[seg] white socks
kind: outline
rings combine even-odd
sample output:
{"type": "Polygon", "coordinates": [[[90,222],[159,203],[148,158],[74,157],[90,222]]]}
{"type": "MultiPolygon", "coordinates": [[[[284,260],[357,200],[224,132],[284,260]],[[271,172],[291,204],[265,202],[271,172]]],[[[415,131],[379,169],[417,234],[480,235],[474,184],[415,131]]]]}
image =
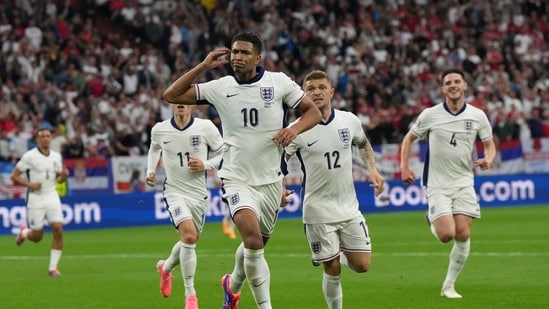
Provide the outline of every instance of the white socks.
{"type": "Polygon", "coordinates": [[[171,272],[177,265],[181,265],[181,272],[185,288],[185,296],[196,295],[196,291],[194,287],[194,279],[196,271],[197,265],[196,249],[196,244],[187,244],[180,241],[175,243],[169,256],[164,263],[163,270],[166,272],[171,272]]]}
{"type": "Polygon", "coordinates": [[[449,258],[449,264],[447,273],[446,278],[443,285],[445,287],[454,284],[457,278],[461,272],[466,261],[468,257],[470,249],[470,239],[466,240],[468,241],[462,242],[455,240],[449,258]]]}
{"type": "Polygon", "coordinates": [[[50,259],[49,270],[56,270],[60,259],[63,251],[55,249],[51,249],[50,254],[50,259]]]}
{"type": "Polygon", "coordinates": [[[197,264],[196,251],[196,244],[187,244],[180,241],[180,246],[179,259],[181,267],[181,272],[185,288],[185,296],[196,295],[196,291],[194,287],[194,279],[196,271],[197,264]]]}
{"type": "Polygon", "coordinates": [[[233,293],[238,293],[241,289],[246,279],[246,274],[244,270],[244,246],[243,242],[241,242],[235,253],[235,263],[233,271],[231,275],[230,288],[233,293]]]}
{"type": "Polygon", "coordinates": [[[323,273],[322,288],[323,293],[327,304],[329,309],[342,309],[343,298],[342,289],[340,280],[340,276],[333,276],[323,273]]]}
{"type": "Polygon", "coordinates": [[[163,270],[166,272],[171,272],[175,266],[179,265],[180,263],[180,258],[181,242],[177,241],[172,248],[171,252],[167,259],[166,259],[164,263],[163,270]]]}
{"type": "Polygon", "coordinates": [[[249,286],[255,299],[256,304],[259,309],[271,309],[270,289],[270,273],[268,265],[264,257],[264,249],[255,250],[244,248],[244,268],[249,286]]]}

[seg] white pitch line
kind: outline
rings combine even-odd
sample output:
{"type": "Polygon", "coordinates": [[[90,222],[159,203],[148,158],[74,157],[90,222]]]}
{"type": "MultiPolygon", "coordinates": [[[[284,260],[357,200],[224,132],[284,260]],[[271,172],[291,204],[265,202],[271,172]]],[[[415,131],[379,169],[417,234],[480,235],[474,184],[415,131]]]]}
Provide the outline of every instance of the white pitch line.
{"type": "MultiPolygon", "coordinates": [[[[476,245],[481,244],[532,244],[549,243],[549,239],[518,239],[514,240],[510,239],[502,240],[480,240],[474,239],[470,241],[476,245]]],[[[431,246],[435,243],[436,245],[436,239],[433,238],[433,241],[425,241],[403,242],[382,242],[384,243],[377,242],[373,243],[376,247],[381,246],[385,247],[402,246],[421,246],[426,245],[431,246]]]]}
{"type": "MultiPolygon", "coordinates": [[[[155,259],[163,256],[163,252],[158,254],[95,254],[73,255],[63,255],[61,259],[127,259],[131,258],[136,259],[155,259]]],[[[490,257],[532,257],[549,256],[549,252],[471,252],[469,256],[490,257]]],[[[373,256],[406,257],[446,256],[450,253],[447,252],[405,252],[383,253],[375,253],[374,251],[373,256]]],[[[44,260],[49,259],[49,256],[0,256],[0,260],[44,260]]],[[[287,254],[273,253],[269,254],[267,251],[266,255],[267,257],[290,258],[305,258],[310,257],[310,254],[287,254]]],[[[233,256],[234,252],[206,253],[197,252],[198,257],[224,257],[233,256]]]]}

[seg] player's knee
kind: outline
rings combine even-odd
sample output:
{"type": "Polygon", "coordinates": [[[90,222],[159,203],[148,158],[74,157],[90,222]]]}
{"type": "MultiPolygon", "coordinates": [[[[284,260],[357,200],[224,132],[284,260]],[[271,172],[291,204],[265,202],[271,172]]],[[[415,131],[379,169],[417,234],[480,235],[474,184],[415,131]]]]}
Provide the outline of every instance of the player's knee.
{"type": "Polygon", "coordinates": [[[455,237],[456,242],[457,241],[464,242],[468,240],[470,236],[470,233],[467,231],[468,232],[464,231],[462,232],[458,232],[455,237]]]}
{"type": "Polygon", "coordinates": [[[198,236],[195,234],[186,234],[181,237],[181,241],[184,243],[189,244],[195,244],[197,242],[198,236]]]}
{"type": "Polygon", "coordinates": [[[352,269],[356,272],[359,273],[364,273],[368,271],[370,267],[370,261],[366,261],[361,263],[360,263],[357,265],[353,265],[352,269]]]}
{"type": "Polygon", "coordinates": [[[455,234],[448,232],[441,232],[443,233],[439,233],[438,236],[439,240],[443,243],[445,243],[449,242],[454,239],[455,234]]]}
{"type": "Polygon", "coordinates": [[[341,272],[341,265],[339,261],[339,259],[334,259],[329,261],[323,262],[323,264],[324,272],[329,275],[334,276],[339,276],[341,272]]]}
{"type": "Polygon", "coordinates": [[[42,240],[43,236],[43,230],[33,230],[32,233],[32,237],[28,237],[29,239],[30,240],[34,242],[40,242],[42,240]]]}
{"type": "Polygon", "coordinates": [[[263,240],[261,236],[258,237],[254,235],[248,235],[250,236],[243,237],[244,246],[245,248],[254,250],[263,249],[264,247],[264,245],[263,240]]]}

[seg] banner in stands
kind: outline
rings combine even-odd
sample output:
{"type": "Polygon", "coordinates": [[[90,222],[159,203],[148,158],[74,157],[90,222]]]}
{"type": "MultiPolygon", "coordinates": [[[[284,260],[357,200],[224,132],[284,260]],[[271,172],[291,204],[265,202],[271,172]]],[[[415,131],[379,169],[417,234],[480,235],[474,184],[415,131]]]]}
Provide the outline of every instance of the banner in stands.
{"type": "Polygon", "coordinates": [[[0,200],[10,199],[14,199],[23,198],[27,192],[27,188],[13,185],[12,181],[11,181],[10,177],[15,165],[10,162],[0,162],[0,200]]]}
{"type": "Polygon", "coordinates": [[[125,156],[123,157],[115,157],[111,158],[113,183],[114,185],[114,193],[122,193],[143,192],[151,189],[145,185],[147,162],[147,156],[125,156]]]}
{"type": "Polygon", "coordinates": [[[533,139],[522,142],[524,170],[525,173],[549,173],[549,138],[539,138],[537,139],[533,139]]]}
{"type": "MultiPolygon", "coordinates": [[[[142,226],[162,224],[170,224],[169,217],[162,200],[162,192],[146,192],[141,193],[80,196],[71,196],[62,198],[65,230],[142,226]]],[[[539,204],[549,204],[549,175],[529,175],[523,174],[508,176],[480,176],[476,178],[476,186],[480,201],[482,207],[519,206],[539,204]]],[[[381,198],[375,198],[372,189],[367,182],[359,182],[355,184],[361,210],[364,214],[403,211],[412,211],[416,210],[425,211],[427,206],[424,192],[418,181],[410,186],[406,186],[400,181],[387,181],[386,189],[381,198]]],[[[24,199],[0,201],[0,234],[16,233],[19,227],[26,223],[26,211],[24,199]]],[[[206,222],[220,222],[226,209],[219,195],[219,190],[215,189],[209,191],[209,203],[206,222]]],[[[301,201],[299,196],[300,186],[288,186],[298,193],[291,196],[291,203],[280,210],[280,218],[292,218],[301,217],[302,213],[301,201]]]]}
{"type": "Polygon", "coordinates": [[[81,195],[98,194],[108,194],[112,193],[112,179],[110,176],[110,160],[106,158],[90,158],[86,159],[66,159],[62,162],[69,170],[69,177],[67,178],[68,188],[67,195],[81,195]]]}

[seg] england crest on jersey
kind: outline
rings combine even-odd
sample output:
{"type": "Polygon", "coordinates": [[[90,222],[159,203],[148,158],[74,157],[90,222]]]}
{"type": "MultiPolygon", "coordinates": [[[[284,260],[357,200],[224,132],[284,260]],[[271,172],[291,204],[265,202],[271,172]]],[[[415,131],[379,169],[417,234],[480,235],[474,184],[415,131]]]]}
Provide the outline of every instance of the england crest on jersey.
{"type": "Polygon", "coordinates": [[[349,128],[345,128],[343,129],[339,129],[338,132],[339,137],[341,141],[345,143],[349,143],[350,141],[350,132],[349,128]]]}
{"type": "Polygon", "coordinates": [[[473,130],[473,121],[469,119],[465,120],[464,121],[464,129],[469,133],[471,133],[473,130]]]}
{"type": "Polygon", "coordinates": [[[201,141],[201,136],[199,135],[193,135],[191,136],[190,137],[190,145],[194,147],[196,147],[200,145],[201,141]]]}
{"type": "Polygon", "coordinates": [[[274,87],[260,87],[260,95],[263,100],[267,102],[268,102],[274,99],[274,87]]]}
{"type": "Polygon", "coordinates": [[[190,144],[193,150],[193,152],[197,152],[199,151],[199,147],[201,143],[201,136],[199,135],[191,135],[189,138],[190,144]]]}

